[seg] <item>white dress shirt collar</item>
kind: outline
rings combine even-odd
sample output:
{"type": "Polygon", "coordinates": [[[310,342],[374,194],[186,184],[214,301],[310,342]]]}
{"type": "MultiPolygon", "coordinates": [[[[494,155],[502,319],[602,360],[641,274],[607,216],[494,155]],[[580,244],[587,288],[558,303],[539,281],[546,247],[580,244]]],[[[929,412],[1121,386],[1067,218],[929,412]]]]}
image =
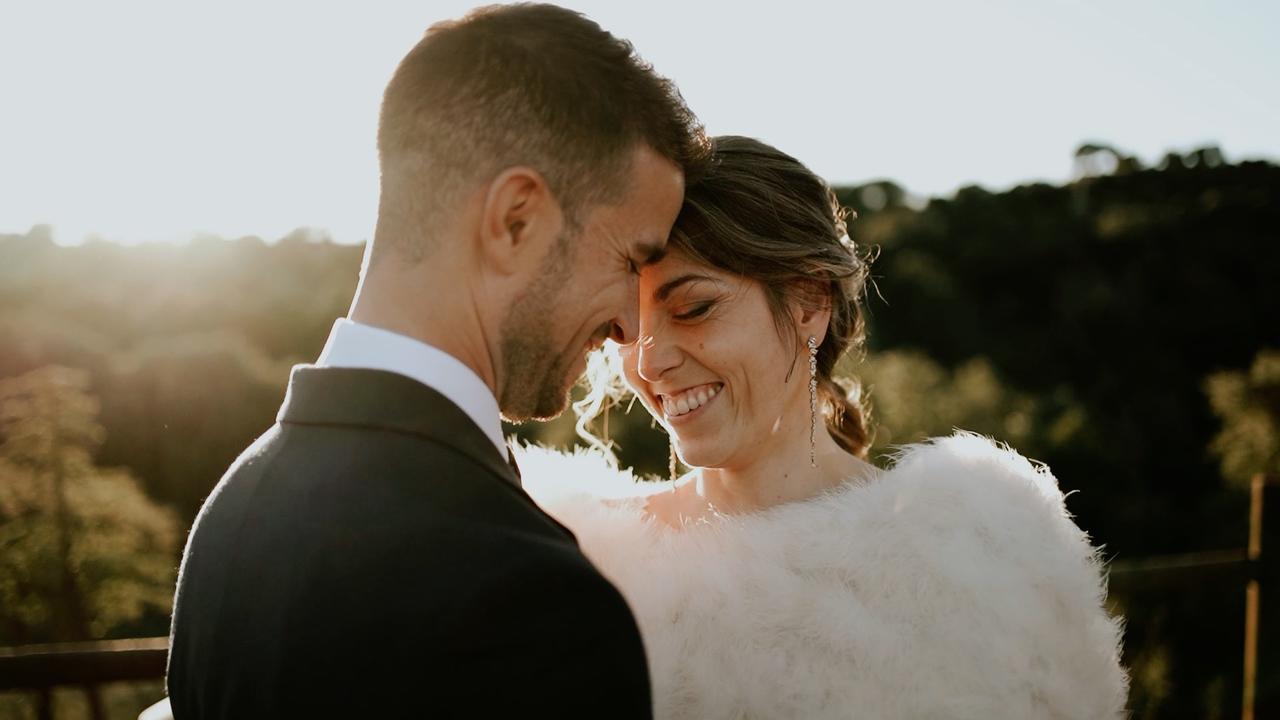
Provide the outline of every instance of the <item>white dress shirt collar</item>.
{"type": "Polygon", "coordinates": [[[316,363],[320,367],[362,368],[393,372],[415,380],[435,390],[462,409],[492,441],[502,457],[507,458],[507,447],[503,439],[499,405],[492,391],[473,370],[454,357],[424,342],[390,331],[342,318],[337,320],[316,363]]]}

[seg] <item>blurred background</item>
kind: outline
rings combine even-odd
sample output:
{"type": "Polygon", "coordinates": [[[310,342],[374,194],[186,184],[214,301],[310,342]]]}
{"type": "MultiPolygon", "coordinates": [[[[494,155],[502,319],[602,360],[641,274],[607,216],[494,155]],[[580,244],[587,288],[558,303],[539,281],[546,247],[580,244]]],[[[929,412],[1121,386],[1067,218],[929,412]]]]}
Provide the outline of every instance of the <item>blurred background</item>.
{"type": "MultiPolygon", "coordinates": [[[[992,436],[1051,466],[1081,527],[1101,545],[1112,568],[1111,606],[1127,618],[1125,653],[1134,718],[1225,718],[1241,716],[1246,619],[1243,573],[1211,571],[1241,559],[1249,537],[1252,478],[1280,474],[1280,96],[1279,8],[1263,3],[1042,3],[847,3],[837,10],[796,1],[780,9],[674,3],[573,5],[623,37],[677,83],[710,132],[755,135],[800,158],[835,184],[843,202],[858,211],[852,239],[875,251],[868,352],[841,365],[870,389],[878,457],[900,444],[962,428],[992,436]]],[[[238,452],[272,423],[292,364],[312,361],[352,297],[378,199],[374,139],[379,95],[395,64],[430,23],[465,13],[471,3],[383,3],[374,8],[288,3],[196,9],[153,3],[0,7],[0,276],[0,647],[164,636],[182,541],[203,499],[238,452]]],[[[56,717],[131,717],[164,694],[157,680],[52,688],[45,706],[56,717]]],[[[608,429],[623,462],[655,475],[666,473],[667,441],[641,409],[609,412],[608,429]]],[[[1280,582],[1262,592],[1258,698],[1280,699],[1280,615],[1280,582]]],[[[576,442],[570,417],[507,429],[524,438],[565,446],[576,442]]],[[[37,718],[40,692],[0,689],[0,718],[37,718]]]]}

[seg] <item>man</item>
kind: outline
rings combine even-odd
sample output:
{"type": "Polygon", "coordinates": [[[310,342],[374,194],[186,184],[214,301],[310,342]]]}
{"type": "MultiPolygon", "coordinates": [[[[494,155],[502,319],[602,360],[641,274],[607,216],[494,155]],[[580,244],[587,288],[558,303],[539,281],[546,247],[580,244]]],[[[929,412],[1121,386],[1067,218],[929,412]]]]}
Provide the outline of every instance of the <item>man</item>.
{"type": "Polygon", "coordinates": [[[581,554],[572,535],[533,504],[523,491],[502,439],[499,413],[513,421],[561,414],[588,352],[607,338],[629,343],[636,335],[637,269],[660,255],[682,201],[684,176],[705,154],[705,137],[673,86],[636,57],[631,47],[576,13],[545,4],[482,8],[459,20],[435,25],[401,63],[385,91],[378,138],[382,191],[376,230],[348,319],[338,320],[316,365],[295,367],[277,423],[236,461],[204,504],[188,540],[175,601],[167,683],[175,718],[450,716],[648,717],[651,713],[646,663],[637,629],[624,600],[581,554]]]}

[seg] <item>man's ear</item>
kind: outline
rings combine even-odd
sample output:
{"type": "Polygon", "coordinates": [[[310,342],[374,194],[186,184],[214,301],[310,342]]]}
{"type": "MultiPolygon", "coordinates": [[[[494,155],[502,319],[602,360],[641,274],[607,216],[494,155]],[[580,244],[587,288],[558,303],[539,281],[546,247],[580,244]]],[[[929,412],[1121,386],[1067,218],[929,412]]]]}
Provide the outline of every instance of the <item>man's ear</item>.
{"type": "Polygon", "coordinates": [[[484,263],[499,273],[510,275],[535,267],[562,231],[564,217],[543,176],[535,170],[522,166],[506,168],[495,177],[489,185],[483,201],[479,233],[480,253],[484,263]]]}

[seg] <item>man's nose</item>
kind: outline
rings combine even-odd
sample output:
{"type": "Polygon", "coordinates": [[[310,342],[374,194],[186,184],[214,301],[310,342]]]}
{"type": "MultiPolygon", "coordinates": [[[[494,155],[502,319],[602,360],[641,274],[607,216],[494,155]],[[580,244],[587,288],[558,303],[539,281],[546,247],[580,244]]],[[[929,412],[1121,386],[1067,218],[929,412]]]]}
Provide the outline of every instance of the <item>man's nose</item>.
{"type": "Polygon", "coordinates": [[[639,331],[638,306],[638,286],[633,282],[628,295],[628,299],[622,311],[614,320],[609,338],[620,345],[627,345],[636,340],[639,331]]]}

